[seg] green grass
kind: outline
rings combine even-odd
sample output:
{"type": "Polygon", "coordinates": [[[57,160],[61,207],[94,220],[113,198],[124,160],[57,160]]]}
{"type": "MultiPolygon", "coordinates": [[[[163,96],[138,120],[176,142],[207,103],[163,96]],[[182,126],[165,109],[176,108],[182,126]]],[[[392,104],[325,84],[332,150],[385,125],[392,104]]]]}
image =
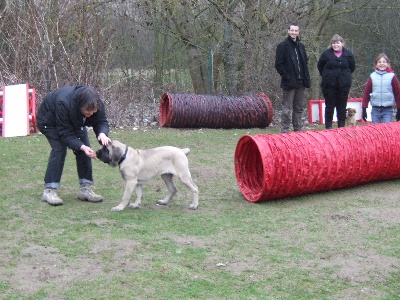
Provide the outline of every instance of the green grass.
{"type": "MultiPolygon", "coordinates": [[[[161,178],[152,179],[144,187],[144,199],[140,209],[126,209],[121,212],[112,212],[111,208],[119,203],[125,186],[118,169],[93,160],[96,191],[107,199],[98,205],[75,200],[78,187],[74,155],[68,152],[59,195],[64,201],[64,206],[53,207],[41,201],[40,197],[43,190],[43,178],[50,148],[44,136],[36,134],[29,137],[0,138],[0,174],[1,178],[0,211],[0,299],[242,299],[400,299],[400,213],[399,180],[379,182],[346,189],[282,199],[263,203],[250,203],[244,199],[237,185],[234,170],[234,151],[239,138],[245,134],[274,133],[274,129],[221,130],[203,129],[186,130],[162,128],[145,128],[134,131],[119,129],[112,129],[111,137],[136,148],[147,148],[165,145],[191,148],[189,159],[192,176],[199,189],[199,209],[193,212],[187,209],[192,197],[183,185],[177,182],[178,193],[168,206],[160,207],[154,203],[166,193],[161,178]]],[[[99,148],[91,132],[92,148],[99,148]]]]}

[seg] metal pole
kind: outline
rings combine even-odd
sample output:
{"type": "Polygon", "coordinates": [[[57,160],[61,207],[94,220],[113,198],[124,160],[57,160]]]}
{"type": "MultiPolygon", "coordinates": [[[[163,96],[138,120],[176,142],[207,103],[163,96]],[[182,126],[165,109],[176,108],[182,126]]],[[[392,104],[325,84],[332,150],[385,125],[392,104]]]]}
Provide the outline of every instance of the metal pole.
{"type": "Polygon", "coordinates": [[[47,93],[49,93],[51,88],[50,75],[50,71],[49,60],[50,54],[49,56],[50,46],[48,41],[46,38],[46,54],[47,62],[46,79],[46,85],[47,93]]]}
{"type": "Polygon", "coordinates": [[[213,93],[213,53],[212,49],[210,49],[209,56],[209,67],[210,81],[209,88],[211,96],[213,93]]]}

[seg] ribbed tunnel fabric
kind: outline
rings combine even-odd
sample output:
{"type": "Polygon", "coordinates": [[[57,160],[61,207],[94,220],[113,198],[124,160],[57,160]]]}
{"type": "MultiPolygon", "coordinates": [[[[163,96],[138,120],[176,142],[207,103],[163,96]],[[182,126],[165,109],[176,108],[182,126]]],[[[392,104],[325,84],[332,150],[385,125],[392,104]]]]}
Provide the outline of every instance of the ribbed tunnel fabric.
{"type": "Polygon", "coordinates": [[[165,93],[161,99],[159,111],[159,123],[162,127],[185,128],[220,128],[224,129],[237,128],[265,128],[272,122],[273,114],[273,109],[272,104],[268,96],[263,93],[253,96],[243,96],[239,97],[189,94],[173,94],[165,93]]]}
{"type": "Polygon", "coordinates": [[[245,135],[240,138],[237,144],[234,156],[235,172],[238,186],[244,197],[251,202],[265,201],[280,198],[349,187],[370,182],[400,178],[400,122],[340,128],[328,130],[295,132],[281,134],[245,135]]]}

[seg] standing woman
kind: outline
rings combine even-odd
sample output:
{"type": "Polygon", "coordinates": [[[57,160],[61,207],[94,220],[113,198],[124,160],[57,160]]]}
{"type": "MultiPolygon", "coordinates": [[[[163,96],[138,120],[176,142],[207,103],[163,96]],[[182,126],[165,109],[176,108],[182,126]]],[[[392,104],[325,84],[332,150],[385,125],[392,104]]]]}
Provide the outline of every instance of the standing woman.
{"type": "Polygon", "coordinates": [[[321,55],[318,62],[317,67],[322,79],[321,86],[323,95],[325,99],[325,125],[326,129],[331,129],[334,111],[336,107],[336,110],[338,122],[338,127],[345,127],[346,111],[348,96],[352,82],[352,74],[355,69],[355,60],[352,52],[345,47],[344,39],[340,35],[336,34],[332,37],[330,45],[321,55]]]}

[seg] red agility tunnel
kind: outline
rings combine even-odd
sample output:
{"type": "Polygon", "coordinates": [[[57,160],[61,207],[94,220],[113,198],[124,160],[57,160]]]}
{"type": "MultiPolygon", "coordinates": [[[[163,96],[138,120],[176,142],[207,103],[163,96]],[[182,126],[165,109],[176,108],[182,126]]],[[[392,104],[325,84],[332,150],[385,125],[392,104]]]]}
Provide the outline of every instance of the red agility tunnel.
{"type": "Polygon", "coordinates": [[[297,132],[281,134],[269,134],[252,136],[244,135],[239,139],[234,156],[235,170],[238,185],[245,198],[249,201],[256,202],[329,190],[344,188],[376,181],[400,178],[400,122],[389,123],[350,127],[327,130],[297,132]]]}
{"type": "Polygon", "coordinates": [[[159,114],[159,123],[162,127],[185,128],[222,128],[226,129],[235,128],[254,128],[252,127],[265,128],[272,122],[273,114],[273,108],[270,100],[263,92],[255,96],[243,96],[239,97],[206,95],[186,94],[173,94],[165,93],[161,99],[159,114]]]}

